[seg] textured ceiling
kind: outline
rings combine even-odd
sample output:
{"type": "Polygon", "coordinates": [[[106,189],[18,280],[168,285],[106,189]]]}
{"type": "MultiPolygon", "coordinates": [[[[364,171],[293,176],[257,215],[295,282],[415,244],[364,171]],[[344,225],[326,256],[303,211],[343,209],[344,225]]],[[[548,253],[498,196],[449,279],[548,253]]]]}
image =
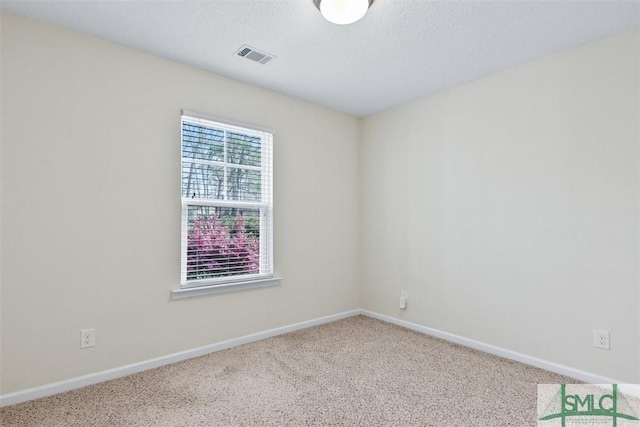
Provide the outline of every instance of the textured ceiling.
{"type": "Polygon", "coordinates": [[[339,111],[361,117],[457,86],[585,43],[640,27],[640,1],[482,1],[376,0],[363,20],[348,26],[338,26],[324,20],[311,0],[206,0],[160,1],[93,0],[4,1],[0,3],[2,10],[59,25],[251,84],[315,103],[339,111]],[[264,66],[238,57],[234,53],[243,43],[274,55],[278,58],[264,66]]]}

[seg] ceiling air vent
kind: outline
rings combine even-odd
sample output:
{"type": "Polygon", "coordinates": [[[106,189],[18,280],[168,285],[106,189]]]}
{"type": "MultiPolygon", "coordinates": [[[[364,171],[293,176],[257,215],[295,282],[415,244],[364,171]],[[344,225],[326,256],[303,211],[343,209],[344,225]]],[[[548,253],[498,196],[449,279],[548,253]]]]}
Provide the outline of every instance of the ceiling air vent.
{"type": "Polygon", "coordinates": [[[243,45],[240,49],[236,51],[236,54],[241,57],[248,59],[261,64],[266,64],[276,57],[265,52],[260,51],[247,45],[243,45]]]}

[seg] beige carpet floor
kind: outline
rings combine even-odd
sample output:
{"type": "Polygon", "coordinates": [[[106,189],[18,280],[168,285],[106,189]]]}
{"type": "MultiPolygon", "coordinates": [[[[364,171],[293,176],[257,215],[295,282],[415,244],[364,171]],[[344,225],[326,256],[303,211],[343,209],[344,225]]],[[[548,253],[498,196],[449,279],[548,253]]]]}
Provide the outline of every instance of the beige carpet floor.
{"type": "Polygon", "coordinates": [[[358,316],[237,347],[198,358],[85,388],[0,409],[1,426],[362,426],[536,426],[537,383],[576,383],[572,379],[450,343],[367,317],[358,316]]]}

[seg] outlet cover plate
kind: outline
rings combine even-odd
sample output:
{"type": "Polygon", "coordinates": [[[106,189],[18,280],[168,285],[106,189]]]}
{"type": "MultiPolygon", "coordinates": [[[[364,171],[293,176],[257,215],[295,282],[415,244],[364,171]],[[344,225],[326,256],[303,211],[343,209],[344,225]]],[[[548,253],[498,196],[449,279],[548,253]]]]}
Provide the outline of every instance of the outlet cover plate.
{"type": "Polygon", "coordinates": [[[601,330],[594,330],[594,347],[606,350],[610,350],[610,335],[609,331],[601,330]]]}
{"type": "Polygon", "coordinates": [[[80,347],[81,349],[86,348],[94,347],[95,345],[95,329],[84,329],[82,330],[81,331],[81,338],[80,347]]]}

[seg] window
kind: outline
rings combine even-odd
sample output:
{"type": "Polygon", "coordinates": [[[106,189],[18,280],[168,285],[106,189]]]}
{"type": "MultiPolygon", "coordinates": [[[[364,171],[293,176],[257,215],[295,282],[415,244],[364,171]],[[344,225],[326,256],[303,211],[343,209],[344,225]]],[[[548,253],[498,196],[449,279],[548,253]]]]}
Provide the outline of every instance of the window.
{"type": "Polygon", "coordinates": [[[181,261],[181,288],[210,287],[219,287],[271,278],[273,273],[272,212],[272,132],[212,120],[200,115],[183,111],[181,117],[181,135],[182,145],[181,164],[182,238],[181,261]]]}

